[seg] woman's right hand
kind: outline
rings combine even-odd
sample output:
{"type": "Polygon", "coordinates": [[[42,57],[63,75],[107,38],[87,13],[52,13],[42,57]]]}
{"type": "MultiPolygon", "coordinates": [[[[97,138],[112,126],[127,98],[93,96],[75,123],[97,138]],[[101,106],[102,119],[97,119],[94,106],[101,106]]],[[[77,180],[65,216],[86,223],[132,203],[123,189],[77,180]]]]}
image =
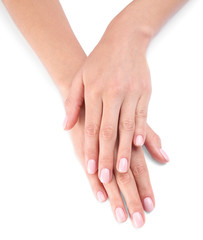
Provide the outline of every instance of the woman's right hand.
{"type": "MultiPolygon", "coordinates": [[[[128,172],[124,174],[119,173],[114,166],[114,172],[113,177],[111,182],[107,184],[102,184],[99,179],[97,173],[91,175],[87,173],[85,161],[84,146],[84,141],[85,137],[84,135],[85,113],[83,106],[80,113],[79,120],[75,126],[71,131],[72,140],[76,153],[80,160],[87,174],[87,176],[94,194],[98,200],[102,202],[109,198],[113,213],[118,222],[124,222],[127,218],[127,212],[125,208],[124,203],[121,196],[120,191],[123,193],[132,222],[135,227],[141,227],[145,221],[144,210],[148,212],[152,211],[155,205],[154,197],[144,156],[142,148],[136,147],[132,147],[131,164],[130,168],[128,172]]],[[[162,163],[166,163],[168,159],[161,148],[161,143],[160,139],[156,133],[147,125],[147,134],[145,144],[149,152],[153,158],[162,163]]]]}
{"type": "Polygon", "coordinates": [[[98,44],[87,58],[75,77],[65,104],[66,114],[65,129],[69,130],[74,126],[77,121],[81,106],[84,99],[85,105],[85,150],[86,166],[89,170],[89,164],[95,165],[88,174],[94,174],[97,170],[101,183],[107,183],[111,182],[114,165],[114,148],[118,137],[119,139],[118,149],[116,159],[116,168],[121,173],[126,173],[130,167],[130,163],[132,146],[132,142],[139,147],[144,144],[146,136],[146,128],[148,105],[151,93],[151,79],[146,57],[146,53],[147,47],[151,39],[149,34],[139,27],[132,31],[130,24],[133,4],[130,4],[119,14],[112,20],[98,44]]]}

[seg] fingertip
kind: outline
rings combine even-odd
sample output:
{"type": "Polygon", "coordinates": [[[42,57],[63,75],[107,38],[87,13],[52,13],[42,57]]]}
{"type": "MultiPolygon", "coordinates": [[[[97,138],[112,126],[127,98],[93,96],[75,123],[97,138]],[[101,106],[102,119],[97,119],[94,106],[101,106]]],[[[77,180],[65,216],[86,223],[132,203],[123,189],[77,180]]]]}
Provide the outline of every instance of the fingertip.
{"type": "Polygon", "coordinates": [[[63,122],[63,129],[66,130],[67,130],[67,128],[68,118],[66,114],[64,121],[63,122]]]}
{"type": "Polygon", "coordinates": [[[143,227],[145,223],[145,219],[144,215],[143,215],[139,212],[134,212],[132,216],[132,218],[133,224],[135,228],[139,228],[143,227]]]}
{"type": "Polygon", "coordinates": [[[96,197],[99,202],[105,202],[107,199],[106,193],[105,195],[104,192],[100,190],[96,193],[96,197]]]}
{"type": "Polygon", "coordinates": [[[149,150],[148,150],[152,157],[154,159],[160,163],[163,164],[165,164],[169,162],[169,158],[165,151],[161,148],[156,148],[155,152],[154,150],[149,148],[149,150]]]}
{"type": "Polygon", "coordinates": [[[117,167],[117,171],[121,173],[126,173],[128,170],[129,169],[128,162],[127,158],[121,158],[118,163],[117,167]]]}
{"type": "Polygon", "coordinates": [[[148,151],[152,158],[161,164],[165,164],[169,162],[170,161],[167,161],[161,153],[159,149],[154,150],[150,150],[147,148],[148,151]]]}
{"type": "Polygon", "coordinates": [[[144,210],[149,213],[150,212],[152,212],[154,210],[155,206],[154,202],[153,202],[152,198],[148,197],[147,197],[145,198],[144,198],[143,202],[144,210]]]}
{"type": "Polygon", "coordinates": [[[91,175],[95,174],[97,171],[96,161],[93,159],[89,159],[87,162],[87,173],[91,175]]]}
{"type": "Polygon", "coordinates": [[[112,175],[111,177],[112,173],[111,175],[111,170],[107,168],[103,168],[99,171],[98,175],[100,176],[98,176],[100,180],[101,183],[106,184],[110,183],[112,179],[112,175]]]}
{"type": "Polygon", "coordinates": [[[169,162],[170,160],[168,156],[165,151],[161,148],[159,149],[161,150],[159,150],[165,161],[165,162],[169,162]]]}
{"type": "Polygon", "coordinates": [[[72,114],[70,114],[70,111],[66,111],[66,115],[64,120],[63,125],[64,130],[70,130],[74,127],[77,122],[79,117],[80,109],[76,110],[78,111],[74,110],[76,111],[72,111],[71,110],[72,114]]]}
{"type": "Polygon", "coordinates": [[[133,139],[133,142],[135,146],[140,147],[144,145],[144,139],[143,135],[139,134],[140,135],[135,135],[133,139]]]}
{"type": "Polygon", "coordinates": [[[116,220],[120,223],[122,223],[126,221],[127,220],[127,216],[125,215],[127,215],[123,209],[122,207],[117,207],[115,210],[116,220]]]}
{"type": "Polygon", "coordinates": [[[74,121],[70,122],[70,120],[67,116],[66,114],[66,116],[63,123],[63,129],[67,131],[73,128],[77,121],[76,121],[72,122],[74,121]]]}

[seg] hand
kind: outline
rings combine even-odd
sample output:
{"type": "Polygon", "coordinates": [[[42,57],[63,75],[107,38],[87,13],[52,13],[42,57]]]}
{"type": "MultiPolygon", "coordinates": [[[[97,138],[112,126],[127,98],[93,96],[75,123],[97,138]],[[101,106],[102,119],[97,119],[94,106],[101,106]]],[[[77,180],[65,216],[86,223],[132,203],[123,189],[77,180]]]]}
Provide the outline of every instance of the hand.
{"type": "MultiPolygon", "coordinates": [[[[123,193],[127,206],[131,219],[135,227],[140,227],[144,224],[145,220],[144,214],[144,210],[148,212],[152,211],[155,205],[154,197],[144,156],[142,148],[133,147],[132,151],[131,160],[131,165],[130,169],[126,174],[122,174],[115,170],[115,175],[112,176],[112,181],[108,184],[102,184],[99,180],[97,173],[91,175],[87,174],[88,179],[92,188],[94,194],[98,200],[102,202],[109,198],[113,213],[118,222],[124,222],[127,218],[127,213],[119,190],[123,193]]],[[[80,113],[79,120],[71,132],[73,143],[76,153],[79,158],[82,165],[86,170],[85,156],[84,149],[84,139],[85,115],[84,106],[83,106],[80,113]]],[[[151,155],[158,161],[165,164],[168,160],[164,158],[164,155],[162,155],[163,150],[160,151],[161,147],[161,143],[160,139],[154,131],[148,126],[147,128],[146,146],[151,155]]]]}
{"type": "Polygon", "coordinates": [[[65,124],[65,129],[71,129],[77,121],[79,112],[83,102],[83,96],[85,100],[85,156],[87,169],[90,174],[94,174],[99,168],[99,174],[100,180],[104,183],[110,182],[112,178],[114,147],[117,137],[117,127],[119,130],[119,142],[116,168],[119,172],[123,173],[128,171],[130,164],[133,137],[135,146],[143,146],[146,136],[146,130],[147,110],[151,92],[150,75],[145,55],[147,37],[141,37],[138,35],[133,37],[125,36],[122,21],[117,17],[108,27],[104,35],[99,43],[87,59],[75,78],[72,85],[69,96],[66,101],[66,106],[67,118],[65,124]]]}

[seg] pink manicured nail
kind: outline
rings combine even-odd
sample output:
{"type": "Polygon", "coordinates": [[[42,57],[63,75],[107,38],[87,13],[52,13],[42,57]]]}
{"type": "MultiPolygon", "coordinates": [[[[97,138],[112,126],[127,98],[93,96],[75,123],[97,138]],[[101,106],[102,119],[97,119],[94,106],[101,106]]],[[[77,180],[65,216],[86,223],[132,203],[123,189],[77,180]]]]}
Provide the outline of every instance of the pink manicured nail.
{"type": "Polygon", "coordinates": [[[142,227],[144,225],[144,221],[141,214],[139,212],[135,212],[132,217],[133,217],[133,222],[135,227],[138,228],[142,227]]]}
{"type": "Polygon", "coordinates": [[[116,208],[115,213],[116,213],[116,217],[119,223],[120,222],[124,222],[126,219],[124,212],[122,208],[116,208]]]}
{"type": "Polygon", "coordinates": [[[104,168],[101,170],[100,177],[100,181],[103,183],[108,183],[110,179],[110,170],[106,168],[104,168]]]}
{"type": "Polygon", "coordinates": [[[105,201],[105,197],[102,191],[98,191],[97,194],[97,198],[100,202],[104,202],[105,201]]]}
{"type": "Polygon", "coordinates": [[[163,156],[167,162],[168,160],[169,162],[169,158],[163,149],[161,147],[160,151],[163,156]]]}
{"type": "Polygon", "coordinates": [[[66,114],[63,124],[63,128],[66,129],[66,124],[67,126],[68,118],[66,114]]]}
{"type": "Polygon", "coordinates": [[[119,172],[127,172],[127,164],[128,166],[127,159],[125,158],[121,158],[119,164],[119,172]]]}
{"type": "Polygon", "coordinates": [[[92,159],[90,159],[89,161],[88,159],[87,166],[87,172],[90,174],[94,174],[96,171],[96,161],[92,159]]]}
{"type": "Polygon", "coordinates": [[[152,199],[150,197],[146,197],[144,200],[144,207],[147,212],[150,212],[154,209],[154,205],[152,199]]]}
{"type": "Polygon", "coordinates": [[[142,136],[140,135],[139,134],[136,138],[136,146],[142,146],[144,144],[144,140],[142,136]]]}

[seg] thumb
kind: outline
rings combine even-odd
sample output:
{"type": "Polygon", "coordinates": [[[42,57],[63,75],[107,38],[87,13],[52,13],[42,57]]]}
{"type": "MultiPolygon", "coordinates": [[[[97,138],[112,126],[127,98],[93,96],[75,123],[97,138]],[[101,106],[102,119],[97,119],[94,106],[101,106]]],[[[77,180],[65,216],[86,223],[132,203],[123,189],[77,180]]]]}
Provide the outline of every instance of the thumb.
{"type": "Polygon", "coordinates": [[[82,71],[81,71],[77,73],[72,83],[69,94],[66,100],[65,101],[65,106],[66,116],[64,122],[64,130],[69,130],[74,127],[78,119],[81,107],[83,103],[84,97],[84,89],[82,75],[82,71]]]}
{"type": "Polygon", "coordinates": [[[150,128],[148,124],[147,125],[147,131],[145,143],[145,146],[148,151],[152,157],[152,158],[161,163],[165,163],[169,161],[169,158],[163,149],[162,150],[161,144],[161,140],[159,136],[150,128]]]}

